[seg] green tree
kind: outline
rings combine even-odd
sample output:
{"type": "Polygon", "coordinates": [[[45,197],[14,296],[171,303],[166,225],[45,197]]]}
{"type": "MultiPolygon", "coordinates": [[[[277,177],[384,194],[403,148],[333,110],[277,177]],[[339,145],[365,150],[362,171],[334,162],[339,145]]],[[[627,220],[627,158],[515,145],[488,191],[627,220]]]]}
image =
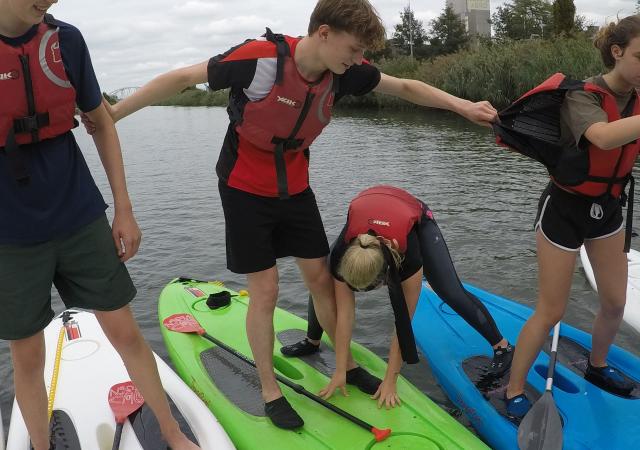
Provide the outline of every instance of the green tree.
{"type": "Polygon", "coordinates": [[[423,22],[416,19],[413,12],[409,7],[405,7],[401,14],[401,22],[395,26],[395,30],[393,35],[393,39],[396,47],[404,52],[408,55],[412,53],[417,54],[423,53],[427,36],[422,23],[423,22]]]}
{"type": "Polygon", "coordinates": [[[555,0],[553,3],[553,20],[554,30],[557,35],[564,34],[568,35],[575,31],[575,18],[576,8],[573,0],[555,0]]]}
{"type": "Polygon", "coordinates": [[[498,7],[492,18],[493,27],[495,36],[499,39],[511,39],[515,40],[526,39],[537,36],[542,37],[546,37],[550,35],[551,27],[553,20],[552,9],[552,5],[543,0],[513,0],[513,3],[507,2],[502,6],[498,7]]]}
{"type": "Polygon", "coordinates": [[[454,53],[463,48],[467,44],[470,39],[466,29],[465,25],[460,18],[454,11],[450,4],[446,4],[445,8],[441,14],[431,22],[431,31],[429,40],[431,45],[431,55],[434,56],[454,53]]]}

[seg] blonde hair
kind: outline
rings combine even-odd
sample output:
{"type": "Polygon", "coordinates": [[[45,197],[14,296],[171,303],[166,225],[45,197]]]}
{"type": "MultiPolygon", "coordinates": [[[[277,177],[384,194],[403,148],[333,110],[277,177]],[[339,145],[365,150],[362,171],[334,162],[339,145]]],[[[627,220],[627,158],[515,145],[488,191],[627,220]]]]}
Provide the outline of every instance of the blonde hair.
{"type": "MultiPolygon", "coordinates": [[[[352,287],[358,290],[362,290],[371,286],[376,280],[385,267],[385,260],[381,245],[387,245],[379,241],[377,237],[367,234],[360,234],[351,241],[341,260],[337,271],[341,278],[352,287]]],[[[402,257],[398,251],[392,248],[389,248],[394,259],[394,263],[399,269],[402,259],[402,257]]]]}
{"type": "Polygon", "coordinates": [[[600,28],[594,40],[594,46],[600,51],[603,62],[607,68],[611,69],[615,67],[615,59],[611,52],[611,46],[618,45],[623,51],[631,40],[640,35],[640,15],[632,15],[618,20],[617,23],[612,22],[605,26],[600,28]]]}
{"type": "Polygon", "coordinates": [[[377,12],[367,0],[319,0],[311,15],[308,30],[310,36],[317,31],[320,26],[325,24],[336,30],[346,32],[357,37],[368,50],[378,50],[384,48],[386,40],[386,34],[385,29],[377,12]]]}

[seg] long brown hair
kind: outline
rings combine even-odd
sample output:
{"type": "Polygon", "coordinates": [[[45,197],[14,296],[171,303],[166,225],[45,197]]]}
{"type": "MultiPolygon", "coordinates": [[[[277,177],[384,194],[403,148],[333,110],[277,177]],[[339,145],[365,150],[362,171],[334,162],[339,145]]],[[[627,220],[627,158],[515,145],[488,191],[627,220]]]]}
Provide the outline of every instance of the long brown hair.
{"type": "Polygon", "coordinates": [[[611,52],[612,45],[618,45],[623,51],[628,45],[633,38],[640,36],[640,15],[632,15],[614,22],[612,22],[605,26],[601,27],[594,40],[594,46],[600,51],[603,62],[607,68],[611,69],[615,67],[615,59],[611,52]]]}

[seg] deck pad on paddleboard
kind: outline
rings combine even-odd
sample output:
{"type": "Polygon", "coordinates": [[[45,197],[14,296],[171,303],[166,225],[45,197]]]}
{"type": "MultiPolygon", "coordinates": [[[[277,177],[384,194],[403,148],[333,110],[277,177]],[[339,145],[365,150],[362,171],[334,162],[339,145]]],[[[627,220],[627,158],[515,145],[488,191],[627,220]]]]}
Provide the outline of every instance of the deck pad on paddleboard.
{"type": "Polygon", "coordinates": [[[76,429],[75,428],[72,420],[66,412],[58,410],[53,410],[50,422],[50,437],[54,449],[77,450],[82,450],[76,429]]]}
{"type": "Polygon", "coordinates": [[[255,416],[265,416],[264,403],[261,394],[261,384],[256,369],[245,362],[218,347],[212,347],[200,353],[200,358],[211,379],[231,402],[244,411],[255,416]]]}
{"type": "MultiPolygon", "coordinates": [[[[335,354],[332,348],[327,345],[326,343],[321,341],[319,351],[312,354],[298,357],[297,358],[303,361],[321,373],[330,378],[333,374],[336,366],[335,359],[335,354]]],[[[295,329],[290,329],[279,332],[276,336],[282,347],[293,344],[302,340],[306,337],[306,331],[295,329]]]]}

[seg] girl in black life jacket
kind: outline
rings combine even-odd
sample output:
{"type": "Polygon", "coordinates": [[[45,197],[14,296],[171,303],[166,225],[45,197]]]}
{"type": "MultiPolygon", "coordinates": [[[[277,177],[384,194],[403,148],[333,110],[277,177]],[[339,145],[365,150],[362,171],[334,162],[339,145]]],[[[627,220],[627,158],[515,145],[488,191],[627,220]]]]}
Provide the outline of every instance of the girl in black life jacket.
{"type": "MultiPolygon", "coordinates": [[[[417,363],[417,354],[409,319],[414,313],[421,290],[423,273],[436,293],[475,328],[494,348],[494,357],[490,370],[498,375],[507,370],[510,364],[513,348],[501,335],[494,321],[480,301],[464,289],[457,275],[444,240],[430,210],[426,205],[405,191],[391,186],[376,186],[361,192],[350,204],[347,222],[331,249],[330,270],[334,278],[337,312],[337,322],[335,343],[336,355],[336,370],[329,385],[320,392],[327,399],[337,388],[346,394],[345,383],[354,384],[377,399],[380,406],[392,407],[401,403],[396,391],[396,382],[403,360],[409,363],[417,363]],[[355,299],[354,291],[366,291],[375,289],[387,284],[396,320],[396,333],[392,338],[387,371],[382,382],[359,367],[350,368],[349,348],[354,320],[355,299]]],[[[305,340],[280,349],[287,356],[298,356],[318,351],[322,331],[310,301],[309,312],[309,329],[305,340]]]]}
{"type": "MultiPolygon", "coordinates": [[[[579,184],[566,184],[555,174],[541,198],[535,225],[538,267],[538,301],[535,312],[526,323],[519,336],[506,396],[508,414],[517,419],[523,418],[532,405],[523,392],[526,376],[551,329],[563,316],[569,296],[577,252],[584,243],[595,273],[600,301],[600,308],[594,319],[592,349],[584,378],[604,389],[623,395],[633,388],[617,370],[608,366],[606,358],[622,319],[626,300],[627,260],[623,250],[625,246],[622,211],[625,184],[628,180],[640,147],[640,107],[636,89],[640,88],[640,15],[627,17],[602,29],[595,41],[605,65],[611,70],[607,73],[587,79],[581,88],[567,93],[560,111],[561,138],[559,146],[563,155],[575,154],[587,160],[588,180],[579,184]],[[593,179],[594,175],[600,176],[601,180],[593,179]]],[[[578,172],[580,167],[574,163],[568,169],[578,172]]],[[[629,207],[632,212],[633,197],[630,192],[629,207]]]]}

